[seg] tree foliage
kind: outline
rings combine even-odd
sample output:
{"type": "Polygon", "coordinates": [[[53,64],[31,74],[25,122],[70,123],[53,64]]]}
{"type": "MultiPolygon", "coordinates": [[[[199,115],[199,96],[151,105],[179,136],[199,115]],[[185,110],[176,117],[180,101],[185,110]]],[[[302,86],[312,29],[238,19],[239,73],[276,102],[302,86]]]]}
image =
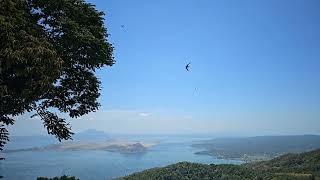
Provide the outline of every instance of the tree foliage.
{"type": "Polygon", "coordinates": [[[255,172],[248,168],[240,166],[234,165],[218,165],[210,164],[212,165],[193,163],[185,162],[181,162],[176,164],[171,165],[161,168],[156,168],[148,170],[143,171],[139,173],[135,173],[131,175],[122,178],[120,179],[127,180],[145,180],[150,179],[169,180],[189,180],[204,179],[208,180],[210,179],[225,180],[229,179],[236,180],[253,180],[259,177],[259,174],[255,172]]]}
{"type": "Polygon", "coordinates": [[[104,23],[104,13],[96,10],[95,6],[82,0],[0,0],[0,145],[1,151],[9,136],[6,126],[14,124],[14,117],[27,111],[36,113],[42,120],[49,133],[56,136],[59,140],[71,138],[72,133],[69,124],[51,110],[55,109],[67,114],[71,117],[75,118],[96,110],[100,107],[98,102],[100,81],[95,75],[96,70],[107,65],[112,66],[114,62],[112,45],[107,40],[108,35],[104,23]]]}

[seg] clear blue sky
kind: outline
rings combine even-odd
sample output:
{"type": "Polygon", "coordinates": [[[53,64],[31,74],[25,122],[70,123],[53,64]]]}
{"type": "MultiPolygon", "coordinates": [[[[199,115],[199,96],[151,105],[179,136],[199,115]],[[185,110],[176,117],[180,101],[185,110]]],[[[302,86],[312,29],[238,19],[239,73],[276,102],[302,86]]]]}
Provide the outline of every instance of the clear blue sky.
{"type": "Polygon", "coordinates": [[[110,34],[109,41],[114,44],[116,64],[111,68],[105,68],[97,73],[102,82],[101,111],[83,118],[93,120],[89,122],[73,122],[75,129],[80,131],[89,127],[111,132],[128,133],[194,133],[269,134],[297,134],[320,133],[320,0],[263,0],[259,1],[249,0],[163,0],[159,1],[151,0],[89,0],[100,10],[106,12],[106,25],[110,34]],[[184,66],[191,61],[191,71],[186,73],[184,66]]]}

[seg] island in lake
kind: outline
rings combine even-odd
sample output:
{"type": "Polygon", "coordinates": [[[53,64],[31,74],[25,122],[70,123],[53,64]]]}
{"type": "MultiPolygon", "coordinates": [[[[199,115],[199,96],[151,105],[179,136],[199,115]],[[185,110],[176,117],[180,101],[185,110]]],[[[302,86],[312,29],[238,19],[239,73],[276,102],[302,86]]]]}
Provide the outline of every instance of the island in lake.
{"type": "Polygon", "coordinates": [[[79,141],[65,142],[57,144],[54,144],[42,147],[36,147],[20,149],[13,149],[4,151],[5,153],[9,153],[25,151],[67,151],[88,150],[102,150],[106,151],[123,153],[127,154],[134,153],[141,153],[145,152],[151,147],[157,144],[156,143],[150,142],[133,141],[121,140],[120,140],[113,139],[109,140],[100,142],[85,142],[79,141]]]}

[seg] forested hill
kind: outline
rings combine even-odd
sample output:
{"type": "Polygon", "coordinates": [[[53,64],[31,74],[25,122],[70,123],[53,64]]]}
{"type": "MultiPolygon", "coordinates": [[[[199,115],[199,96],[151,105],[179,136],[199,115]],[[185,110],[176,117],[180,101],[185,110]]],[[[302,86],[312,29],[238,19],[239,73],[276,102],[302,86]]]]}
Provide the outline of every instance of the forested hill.
{"type": "Polygon", "coordinates": [[[187,179],[214,179],[218,180],[223,179],[242,180],[265,179],[282,180],[286,179],[301,180],[320,180],[320,149],[309,152],[298,154],[287,154],[268,161],[238,165],[218,165],[210,164],[212,165],[182,162],[161,168],[155,168],[147,170],[124,177],[119,179],[128,180],[158,179],[186,180],[187,179]]]}
{"type": "Polygon", "coordinates": [[[315,176],[320,177],[320,149],[314,151],[298,154],[294,154],[292,153],[281,156],[268,161],[257,162],[255,163],[249,163],[242,166],[244,166],[255,170],[261,172],[268,173],[266,172],[281,173],[286,173],[307,174],[312,174],[315,176]]]}

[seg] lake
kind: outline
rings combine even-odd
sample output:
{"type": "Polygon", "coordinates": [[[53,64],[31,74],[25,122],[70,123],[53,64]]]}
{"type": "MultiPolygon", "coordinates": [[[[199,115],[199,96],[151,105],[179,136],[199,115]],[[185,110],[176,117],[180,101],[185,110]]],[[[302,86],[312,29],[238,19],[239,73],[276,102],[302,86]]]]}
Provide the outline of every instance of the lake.
{"type": "MultiPolygon", "coordinates": [[[[33,180],[40,176],[52,177],[56,176],[69,175],[75,176],[81,180],[100,179],[112,179],[150,168],[163,166],[184,161],[212,164],[211,163],[219,164],[226,163],[238,164],[242,163],[241,161],[220,159],[204,155],[197,155],[193,153],[202,150],[189,146],[196,141],[212,139],[209,137],[175,136],[120,136],[116,138],[145,141],[146,140],[160,142],[152,147],[147,152],[138,154],[122,154],[114,152],[110,152],[97,150],[85,151],[49,151],[35,152],[29,151],[23,152],[9,153],[5,154],[6,160],[0,162],[0,175],[4,176],[4,179],[15,180],[21,179],[28,180],[33,180]]],[[[15,138],[8,144],[7,149],[25,148],[37,146],[42,146],[50,144],[56,141],[50,138],[31,137],[27,142],[25,138],[15,138]]]]}

